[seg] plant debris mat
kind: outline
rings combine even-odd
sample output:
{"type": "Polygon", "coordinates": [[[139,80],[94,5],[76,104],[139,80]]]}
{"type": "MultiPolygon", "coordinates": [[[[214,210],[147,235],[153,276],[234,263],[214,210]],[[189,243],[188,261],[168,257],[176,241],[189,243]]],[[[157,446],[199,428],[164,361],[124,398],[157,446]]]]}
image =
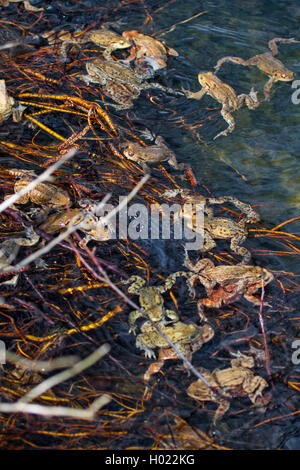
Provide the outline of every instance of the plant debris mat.
{"type": "MultiPolygon", "coordinates": [[[[198,402],[187,394],[187,389],[197,378],[178,357],[166,361],[146,385],[144,374],[155,360],[144,356],[128,323],[129,315],[134,309],[127,299],[138,304],[139,296],[129,293],[126,281],[133,275],[141,276],[151,286],[161,286],[171,273],[184,270],[184,249],[181,240],[150,240],[123,238],[100,241],[92,238],[86,245],[81,241],[88,231],[77,230],[32,261],[18,268],[22,260],[51,243],[56,236],[41,229],[41,222],[62,210],[49,202],[32,198],[25,204],[16,204],[3,210],[0,217],[1,260],[8,258],[5,242],[21,238],[26,239],[31,226],[39,240],[31,246],[21,245],[9,268],[1,271],[0,337],[6,348],[6,362],[1,365],[0,447],[4,449],[216,449],[279,448],[284,435],[292,435],[299,412],[299,367],[292,359],[292,344],[300,332],[296,299],[300,287],[296,274],[275,269],[281,256],[299,257],[299,235],[289,230],[295,220],[289,220],[276,227],[265,227],[259,222],[250,225],[245,246],[250,249],[255,264],[272,272],[274,279],[270,284],[256,287],[262,299],[260,305],[253,305],[241,296],[217,308],[204,308],[205,321],[214,329],[214,337],[192,354],[192,364],[198,372],[230,369],[230,361],[238,352],[255,357],[255,376],[263,377],[267,384],[262,394],[265,399],[257,406],[249,400],[250,387],[238,376],[238,387],[233,379],[222,389],[231,405],[228,411],[213,425],[214,416],[222,398],[215,389],[210,391],[214,399],[198,402]]],[[[0,79],[5,81],[8,94],[24,109],[20,122],[9,118],[0,124],[0,154],[1,200],[13,194],[19,177],[8,170],[29,170],[38,176],[73,150],[75,154],[56,169],[52,176],[56,195],[69,195],[69,210],[80,208],[82,199],[97,204],[109,193],[108,203],[115,207],[144,179],[144,171],[140,164],[124,157],[123,143],[134,142],[147,147],[146,130],[156,136],[165,125],[181,140],[186,132],[198,138],[198,127],[211,129],[211,118],[218,111],[204,108],[201,123],[194,121],[192,110],[188,120],[181,115],[181,104],[187,106],[185,98],[171,96],[153,88],[143,90],[131,109],[117,110],[106,104],[109,100],[97,83],[86,84],[81,78],[87,62],[103,56],[104,50],[91,43],[69,47],[67,60],[60,55],[58,33],[72,23],[72,30],[96,29],[109,22],[119,31],[126,31],[126,17],[131,14],[144,16],[143,32],[150,35],[153,15],[157,9],[164,8],[167,15],[169,6],[156,1],[150,9],[143,1],[119,2],[102,2],[100,7],[93,2],[66,1],[32,2],[33,11],[20,1],[1,7],[0,44],[13,43],[0,51],[0,79]],[[46,31],[56,31],[52,42],[40,36],[46,31]]],[[[165,203],[183,204],[181,197],[168,198],[164,192],[181,188],[192,189],[206,198],[212,197],[208,187],[195,181],[192,170],[177,170],[164,161],[151,166],[151,176],[145,180],[132,201],[148,207],[165,203]]],[[[176,312],[182,323],[201,325],[196,303],[207,295],[201,282],[195,283],[196,297],[190,296],[185,278],[178,277],[172,287],[163,294],[165,308],[176,312]]],[[[215,265],[236,265],[240,260],[224,240],[208,252],[190,258],[210,258],[215,265]]],[[[214,209],[219,216],[229,217],[237,223],[242,213],[225,202],[214,209]]],[[[177,88],[165,71],[156,79],[165,86],[177,88]]],[[[120,50],[113,52],[113,60],[123,60],[129,53],[120,50]]],[[[144,322],[140,317],[136,324],[139,329],[144,322]]]]}

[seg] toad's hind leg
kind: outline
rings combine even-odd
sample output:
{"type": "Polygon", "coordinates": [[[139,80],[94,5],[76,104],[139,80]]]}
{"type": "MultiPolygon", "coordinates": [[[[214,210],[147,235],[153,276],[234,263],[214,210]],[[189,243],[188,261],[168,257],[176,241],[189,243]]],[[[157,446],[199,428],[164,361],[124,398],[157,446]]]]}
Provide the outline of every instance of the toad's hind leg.
{"type": "Polygon", "coordinates": [[[233,237],[231,240],[230,247],[233,252],[243,257],[239,264],[243,264],[247,265],[250,261],[251,259],[251,255],[250,251],[246,248],[240,245],[246,238],[246,236],[240,237],[242,236],[237,236],[239,237],[233,237]]]}
{"type": "Polygon", "coordinates": [[[249,62],[239,57],[230,56],[226,56],[218,60],[218,61],[215,67],[215,71],[218,72],[222,65],[227,62],[231,62],[245,66],[247,66],[249,62]]]}
{"type": "Polygon", "coordinates": [[[278,53],[278,48],[276,43],[278,42],[285,43],[295,43],[300,42],[292,38],[274,38],[268,42],[268,46],[274,56],[276,56],[278,53]]]}
{"type": "Polygon", "coordinates": [[[226,136],[234,130],[235,126],[235,121],[232,115],[228,110],[226,107],[223,107],[221,111],[221,114],[224,119],[228,124],[228,125],[227,129],[217,134],[214,138],[214,140],[223,135],[226,136]]]}
{"type": "Polygon", "coordinates": [[[146,89],[151,88],[157,88],[163,91],[168,94],[176,96],[183,96],[184,94],[184,92],[183,91],[175,90],[171,88],[167,87],[155,82],[151,82],[149,83],[140,85],[140,88],[146,89]]]}

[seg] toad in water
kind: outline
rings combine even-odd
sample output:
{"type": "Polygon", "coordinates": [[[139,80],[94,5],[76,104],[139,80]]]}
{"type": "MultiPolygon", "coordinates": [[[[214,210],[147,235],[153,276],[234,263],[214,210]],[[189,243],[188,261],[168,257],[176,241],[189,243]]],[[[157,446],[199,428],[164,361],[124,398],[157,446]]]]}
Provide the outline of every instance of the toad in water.
{"type": "Polygon", "coordinates": [[[221,370],[217,369],[212,372],[202,368],[198,370],[210,384],[222,393],[223,397],[217,394],[200,379],[190,385],[187,390],[187,394],[198,402],[212,401],[217,403],[218,407],[214,415],[213,422],[214,425],[228,410],[230,406],[230,400],[235,397],[248,397],[252,403],[258,406],[266,404],[266,400],[262,396],[262,392],[268,385],[265,379],[253,373],[254,362],[253,358],[238,352],[235,358],[231,360],[231,367],[221,370]]]}
{"type": "MultiPolygon", "coordinates": [[[[254,295],[258,290],[267,285],[274,279],[273,274],[266,269],[258,266],[244,265],[221,265],[215,266],[211,259],[205,258],[198,260],[194,265],[191,261],[186,250],[185,263],[186,267],[190,270],[190,276],[188,279],[189,290],[193,296],[195,295],[194,284],[198,281],[204,286],[207,294],[207,298],[201,298],[198,303],[198,309],[201,314],[203,305],[210,308],[220,308],[223,304],[225,305],[238,300],[243,296],[247,300],[255,305],[261,305],[261,299],[254,295]]],[[[264,301],[264,305],[268,305],[264,301]]]]}
{"type": "Polygon", "coordinates": [[[286,68],[282,62],[275,57],[278,53],[277,42],[286,43],[295,43],[300,41],[297,41],[293,38],[275,38],[269,41],[268,46],[271,52],[266,52],[262,54],[256,55],[246,60],[239,57],[228,56],[224,57],[218,61],[215,67],[216,72],[218,72],[223,64],[227,62],[231,62],[245,66],[256,66],[263,72],[267,74],[270,78],[264,86],[265,101],[269,101],[271,96],[271,89],[274,83],[278,81],[290,81],[294,79],[294,75],[293,72],[286,68]]]}
{"type": "Polygon", "coordinates": [[[175,155],[173,151],[169,149],[164,140],[161,136],[157,136],[154,144],[144,146],[137,142],[129,142],[122,145],[123,149],[123,153],[125,157],[132,161],[139,163],[142,167],[145,172],[149,172],[148,164],[151,164],[166,161],[174,168],[178,170],[184,170],[190,167],[186,164],[182,163],[178,163],[175,155]]]}
{"type": "Polygon", "coordinates": [[[244,102],[250,110],[252,110],[258,107],[260,103],[257,98],[257,92],[252,88],[249,94],[243,94],[237,95],[233,88],[229,85],[223,82],[215,75],[211,72],[198,73],[198,80],[203,89],[195,93],[185,90],[183,90],[188,98],[198,99],[199,100],[206,94],[207,94],[222,104],[221,114],[228,125],[227,129],[217,134],[214,138],[215,139],[223,135],[226,136],[235,129],[235,121],[231,113],[238,110],[243,106],[244,102]]]}

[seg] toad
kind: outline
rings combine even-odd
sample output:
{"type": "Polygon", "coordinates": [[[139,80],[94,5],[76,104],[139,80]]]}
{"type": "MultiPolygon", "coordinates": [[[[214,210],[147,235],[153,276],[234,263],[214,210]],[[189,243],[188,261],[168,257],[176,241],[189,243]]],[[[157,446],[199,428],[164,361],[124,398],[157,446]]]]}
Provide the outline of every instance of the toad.
{"type": "Polygon", "coordinates": [[[174,168],[178,170],[182,170],[190,167],[186,164],[182,163],[178,163],[175,155],[173,151],[168,148],[164,140],[161,136],[157,136],[154,144],[144,146],[137,142],[129,142],[122,145],[123,149],[123,153],[125,157],[131,160],[140,164],[145,172],[149,172],[148,164],[166,161],[174,168]]]}
{"type": "Polygon", "coordinates": [[[231,361],[231,367],[221,370],[217,369],[212,372],[202,368],[198,370],[210,384],[222,393],[224,398],[217,394],[200,379],[190,385],[187,390],[187,395],[201,403],[207,401],[217,402],[218,406],[213,419],[213,425],[216,425],[217,421],[227,412],[230,406],[230,400],[235,397],[248,397],[255,406],[266,405],[266,399],[262,396],[262,392],[268,385],[265,379],[253,373],[254,362],[253,358],[239,352],[235,356],[231,361]]]}
{"type": "Polygon", "coordinates": [[[139,295],[139,304],[146,314],[144,314],[139,310],[132,311],[129,315],[130,332],[136,333],[136,327],[135,323],[138,318],[142,317],[149,318],[155,322],[160,322],[160,324],[164,325],[168,323],[173,323],[178,321],[179,317],[176,312],[164,308],[164,300],[162,294],[168,290],[170,290],[175,283],[178,276],[185,275],[187,274],[184,272],[177,272],[168,276],[163,285],[157,286],[149,286],[145,287],[145,280],[139,276],[131,276],[128,280],[122,281],[122,284],[131,284],[128,289],[128,293],[130,293],[139,295]]]}
{"type": "Polygon", "coordinates": [[[0,80],[0,123],[5,120],[8,119],[11,114],[13,110],[13,107],[15,103],[14,99],[7,94],[5,80],[0,80]]]}
{"type": "MultiPolygon", "coordinates": [[[[33,246],[39,241],[39,237],[34,230],[32,226],[28,226],[30,227],[25,227],[25,233],[26,237],[19,237],[11,238],[2,242],[0,246],[0,273],[8,273],[15,270],[15,267],[11,263],[15,260],[17,256],[21,246],[33,246]]],[[[18,280],[19,274],[15,274],[12,278],[7,281],[1,282],[0,285],[6,284],[15,286],[18,280]]]]}
{"type": "Polygon", "coordinates": [[[112,238],[112,232],[110,226],[107,226],[102,223],[102,217],[97,217],[91,213],[78,208],[74,208],[50,215],[44,223],[40,225],[40,229],[50,234],[54,234],[70,227],[73,225],[77,229],[82,231],[85,233],[85,237],[79,242],[79,246],[83,248],[85,246],[92,240],[99,241],[106,241],[112,238]]]}
{"type": "Polygon", "coordinates": [[[0,0],[0,6],[8,6],[10,2],[11,3],[18,3],[22,2],[24,5],[25,10],[35,12],[42,11],[45,9],[43,8],[38,8],[30,4],[29,0],[0,0]]]}
{"type": "MultiPolygon", "coordinates": [[[[48,208],[57,209],[61,209],[71,205],[70,198],[67,192],[49,183],[41,182],[26,194],[20,197],[16,202],[16,204],[25,204],[30,201],[36,204],[39,204],[48,208]]],[[[14,187],[15,194],[23,189],[38,176],[30,170],[11,169],[6,171],[11,175],[20,179],[15,182],[14,187]]]]}
{"type": "Polygon", "coordinates": [[[237,95],[233,88],[229,85],[223,82],[215,75],[211,72],[203,72],[198,74],[198,80],[203,89],[195,93],[187,90],[183,90],[187,97],[200,100],[205,94],[207,94],[218,101],[222,105],[221,114],[228,125],[227,129],[217,134],[214,138],[215,139],[223,135],[226,136],[235,129],[235,121],[232,115],[232,112],[240,109],[243,105],[245,103],[249,109],[253,110],[258,107],[260,103],[257,98],[257,91],[256,93],[252,87],[249,94],[243,94],[237,95]]]}
{"type": "Polygon", "coordinates": [[[132,99],[136,99],[140,94],[142,90],[152,88],[157,88],[173,95],[181,95],[182,93],[163,86],[160,83],[141,83],[146,78],[144,74],[139,73],[128,66],[119,62],[111,60],[106,60],[96,59],[93,61],[85,63],[88,74],[80,77],[89,84],[90,82],[97,83],[103,86],[103,91],[107,92],[111,98],[117,102],[120,91],[126,89],[128,94],[133,97],[126,103],[117,104],[111,103],[110,105],[118,109],[128,108],[132,106],[132,99]],[[120,87],[116,85],[122,85],[120,87]]]}
{"type": "Polygon", "coordinates": [[[247,264],[251,258],[250,251],[241,245],[247,237],[247,222],[253,223],[259,221],[259,216],[252,208],[249,204],[246,204],[231,196],[225,196],[218,198],[208,198],[185,189],[167,191],[163,195],[171,197],[179,193],[187,203],[191,204],[191,207],[183,206],[183,212],[177,212],[173,217],[183,216],[187,221],[187,226],[192,230],[197,231],[197,229],[194,204],[203,204],[204,218],[204,227],[199,226],[199,233],[204,233],[204,241],[201,249],[202,253],[213,249],[216,245],[215,239],[226,240],[230,239],[230,247],[232,251],[242,257],[240,264],[247,264]],[[240,209],[246,215],[237,222],[229,218],[223,217],[215,217],[213,212],[209,204],[220,204],[226,202],[230,202],[240,209]]]}
{"type": "Polygon", "coordinates": [[[205,204],[205,212],[212,217],[213,213],[208,205],[230,203],[240,210],[245,217],[246,215],[247,222],[251,223],[255,223],[259,221],[260,217],[258,213],[254,210],[250,204],[241,201],[235,197],[231,196],[208,197],[204,196],[189,189],[185,188],[177,188],[174,190],[168,190],[163,193],[164,196],[173,198],[179,194],[182,198],[186,202],[190,204],[205,204]]]}
{"type": "MultiPolygon", "coordinates": [[[[203,338],[210,338],[205,340],[207,341],[213,337],[213,330],[210,326],[200,327],[193,324],[189,324],[179,321],[175,322],[171,325],[165,325],[164,321],[156,322],[156,324],[165,336],[166,335],[176,346],[181,353],[191,355],[193,351],[193,347],[195,347],[194,351],[200,348],[199,344],[202,345],[204,343],[203,338]],[[191,352],[187,351],[189,347],[191,347],[191,352]],[[196,344],[197,342],[199,346],[191,346],[196,344]]],[[[141,325],[141,327],[136,339],[136,347],[145,351],[145,357],[156,357],[153,349],[159,348],[168,349],[170,348],[168,341],[163,337],[153,324],[147,321],[141,325]]],[[[166,360],[168,354],[165,350],[162,354],[166,360]]],[[[174,358],[172,352],[170,358],[174,358]]]]}
{"type": "Polygon", "coordinates": [[[135,66],[139,67],[139,65],[143,66],[144,64],[148,64],[154,72],[162,68],[166,67],[167,63],[167,55],[178,56],[178,53],[173,49],[168,47],[162,42],[148,35],[145,35],[135,30],[125,31],[121,34],[125,38],[132,41],[133,45],[130,50],[130,55],[122,62],[129,62],[134,60],[135,66]]]}
{"type": "Polygon", "coordinates": [[[277,42],[286,43],[294,43],[299,42],[292,38],[287,39],[285,38],[275,38],[269,41],[268,46],[271,52],[266,52],[262,54],[256,55],[249,59],[245,60],[239,57],[227,56],[219,59],[215,67],[216,72],[218,72],[223,64],[227,62],[231,62],[245,66],[256,66],[270,77],[264,86],[264,91],[265,101],[269,101],[271,94],[270,94],[273,84],[279,81],[290,81],[294,79],[294,75],[293,72],[286,68],[282,62],[275,57],[278,53],[277,42]]]}
{"type": "Polygon", "coordinates": [[[78,45],[80,46],[89,42],[93,43],[98,46],[105,49],[103,56],[106,59],[111,59],[111,55],[113,51],[123,49],[129,48],[132,44],[129,38],[124,37],[113,31],[108,28],[108,24],[104,24],[100,29],[87,31],[82,34],[80,31],[76,33],[72,33],[65,31],[61,31],[55,39],[53,31],[44,34],[43,37],[47,39],[50,43],[57,39],[62,41],[61,49],[61,53],[64,58],[66,58],[68,49],[70,45],[78,45]]]}
{"type": "MultiPolygon", "coordinates": [[[[184,354],[187,359],[191,362],[193,353],[197,351],[206,343],[212,339],[214,335],[214,331],[212,327],[207,323],[206,323],[199,327],[198,326],[198,331],[199,335],[194,339],[180,347],[181,352],[184,354]]],[[[144,381],[149,382],[152,375],[158,373],[162,368],[166,360],[175,359],[179,359],[178,355],[174,349],[169,347],[163,347],[159,349],[158,357],[157,361],[151,364],[144,375],[144,381]]],[[[175,336],[175,332],[184,331],[193,331],[190,329],[183,329],[180,321],[177,329],[177,324],[173,325],[173,336],[175,336]]],[[[156,341],[156,334],[154,337],[153,333],[151,336],[152,340],[156,341]]],[[[146,340],[144,335],[142,341],[146,340]]],[[[151,330],[147,328],[147,333],[151,330]]]]}
{"type": "Polygon", "coordinates": [[[19,104],[17,106],[15,101],[12,97],[8,95],[6,88],[5,80],[0,80],[0,126],[3,121],[8,119],[12,113],[13,121],[15,122],[19,122],[25,109],[25,107],[19,104]]]}
{"type": "MultiPolygon", "coordinates": [[[[204,286],[208,297],[200,299],[198,303],[198,310],[201,317],[202,305],[211,308],[220,308],[223,304],[227,304],[239,300],[242,296],[247,300],[255,305],[260,305],[261,300],[254,295],[259,289],[273,281],[274,277],[272,273],[266,269],[258,266],[244,265],[221,265],[215,266],[211,259],[206,258],[199,260],[194,264],[191,261],[186,250],[185,261],[185,265],[189,270],[191,275],[188,279],[190,293],[195,296],[194,285],[197,280],[204,286]],[[217,284],[220,287],[216,288],[217,284]]],[[[270,305],[264,302],[264,305],[270,305]]]]}

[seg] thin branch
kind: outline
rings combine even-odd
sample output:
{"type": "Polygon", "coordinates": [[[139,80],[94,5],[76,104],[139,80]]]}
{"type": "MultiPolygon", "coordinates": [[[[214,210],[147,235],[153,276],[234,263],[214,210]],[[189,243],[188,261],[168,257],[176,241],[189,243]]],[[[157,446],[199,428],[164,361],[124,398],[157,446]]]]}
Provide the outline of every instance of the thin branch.
{"type": "Polygon", "coordinates": [[[93,419],[97,411],[111,401],[111,397],[108,395],[103,395],[96,399],[91,405],[91,406],[84,410],[76,409],[65,407],[60,407],[56,406],[50,407],[34,404],[30,404],[26,403],[18,402],[12,404],[10,403],[0,403],[0,412],[7,413],[25,413],[34,414],[51,417],[52,416],[70,417],[76,419],[93,419]]]}
{"type": "Polygon", "coordinates": [[[9,207],[16,202],[16,201],[29,192],[42,182],[48,179],[51,174],[56,171],[59,167],[76,154],[78,150],[77,148],[73,148],[64,156],[60,160],[54,164],[41,174],[34,180],[27,185],[21,190],[10,197],[4,200],[0,205],[0,213],[9,207]]]}
{"type": "Polygon", "coordinates": [[[110,348],[109,344],[104,344],[99,348],[95,350],[92,354],[81,361],[77,363],[71,368],[66,370],[47,379],[32,389],[20,399],[17,403],[27,403],[33,400],[53,387],[58,384],[69,379],[74,376],[79,374],[85,369],[91,366],[109,352],[110,348]]]}

